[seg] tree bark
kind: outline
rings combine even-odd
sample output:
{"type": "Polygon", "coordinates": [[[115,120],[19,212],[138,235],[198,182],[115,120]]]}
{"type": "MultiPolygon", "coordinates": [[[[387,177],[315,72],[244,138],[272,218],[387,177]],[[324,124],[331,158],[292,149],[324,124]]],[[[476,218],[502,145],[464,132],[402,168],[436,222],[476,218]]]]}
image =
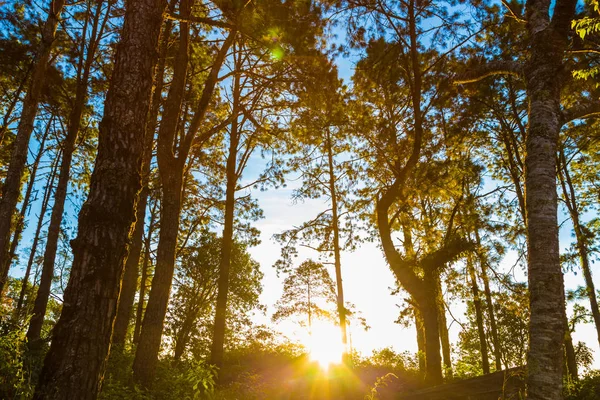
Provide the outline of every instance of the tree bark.
{"type": "Polygon", "coordinates": [[[16,138],[12,150],[10,163],[2,190],[2,198],[0,202],[0,297],[3,292],[4,285],[7,279],[10,263],[8,259],[10,238],[13,216],[15,212],[21,190],[21,181],[26,163],[29,143],[41,96],[42,89],[45,83],[45,74],[54,42],[56,30],[64,4],[64,0],[53,0],[50,5],[48,16],[42,29],[42,38],[36,53],[36,58],[30,83],[29,83],[26,96],[22,104],[22,110],[16,138]]]}
{"type": "MultiPolygon", "coordinates": [[[[144,149],[144,157],[142,167],[142,189],[139,196],[135,227],[132,239],[129,256],[126,262],[118,308],[113,332],[112,343],[117,350],[122,349],[124,345],[131,317],[138,279],[138,273],[143,242],[144,230],[149,192],[149,182],[154,141],[162,95],[164,80],[166,53],[172,27],[172,20],[166,20],[160,41],[159,59],[155,74],[155,83],[147,127],[144,149]]],[[[142,297],[142,307],[144,294],[140,287],[140,293],[142,297]]],[[[144,276],[141,285],[145,285],[146,276],[144,276]]],[[[147,269],[146,255],[144,260],[147,269]]]]}
{"type": "Polygon", "coordinates": [[[157,57],[157,44],[166,4],[165,0],[132,0],[127,2],[122,33],[115,57],[115,65],[104,107],[104,116],[100,125],[98,153],[90,185],[90,193],[80,212],[78,234],[72,245],[74,258],[68,285],[65,292],[62,314],[54,329],[51,346],[45,359],[33,399],[95,399],[99,391],[110,348],[110,342],[128,244],[135,219],[136,206],[141,185],[141,168],[146,124],[152,85],[152,77],[157,57]]]}
{"type": "MultiPolygon", "coordinates": [[[[64,207],[68,192],[68,186],[73,155],[79,131],[84,108],[87,102],[89,78],[97,47],[98,37],[102,35],[105,24],[100,25],[101,11],[103,2],[98,0],[92,23],[92,30],[87,52],[84,57],[84,51],[87,32],[87,22],[81,40],[81,49],[77,72],[77,83],[75,97],[70,114],[67,129],[67,133],[61,147],[63,153],[50,221],[47,233],[47,238],[40,281],[27,334],[28,344],[33,346],[40,338],[41,332],[54,275],[55,260],[57,251],[61,225],[63,218],[64,207]]],[[[108,18],[108,10],[105,18],[108,18]]]]}
{"type": "Polygon", "coordinates": [[[528,252],[528,274],[531,316],[529,329],[530,341],[527,384],[528,399],[562,399],[563,353],[561,349],[564,341],[565,315],[564,285],[559,256],[558,223],[557,216],[556,158],[561,116],[560,105],[562,88],[567,77],[563,61],[572,19],[575,11],[576,0],[557,0],[550,21],[550,4],[544,0],[531,0],[526,7],[526,17],[529,36],[529,55],[524,69],[529,105],[529,126],[526,144],[526,197],[528,252]]]}

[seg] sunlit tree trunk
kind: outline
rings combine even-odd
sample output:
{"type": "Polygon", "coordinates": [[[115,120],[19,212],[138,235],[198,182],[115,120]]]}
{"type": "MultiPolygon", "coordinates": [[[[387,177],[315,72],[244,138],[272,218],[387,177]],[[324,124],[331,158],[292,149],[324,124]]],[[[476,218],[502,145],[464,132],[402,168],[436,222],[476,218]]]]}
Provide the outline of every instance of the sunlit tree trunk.
{"type": "Polygon", "coordinates": [[[561,91],[567,76],[563,62],[571,23],[575,10],[576,0],[557,0],[550,22],[550,4],[544,0],[533,0],[527,3],[526,16],[529,35],[529,57],[525,66],[525,73],[529,107],[529,125],[526,143],[526,199],[528,251],[528,274],[531,316],[529,329],[530,339],[527,386],[528,399],[562,399],[562,384],[563,354],[561,350],[564,340],[565,314],[564,284],[559,256],[557,191],[556,182],[556,158],[561,116],[561,91]]]}
{"type": "MultiPolygon", "coordinates": [[[[134,381],[147,388],[151,387],[158,359],[164,324],[175,266],[175,255],[177,247],[182,199],[183,169],[187,160],[187,154],[174,155],[174,142],[181,112],[181,105],[184,97],[187,77],[189,50],[189,25],[186,21],[180,23],[178,48],[169,92],[165,103],[158,135],[158,150],[157,155],[159,172],[162,188],[159,241],[157,251],[156,267],[150,291],[139,340],[133,365],[134,381]]],[[[180,13],[185,17],[190,16],[192,1],[185,0],[180,3],[180,13]]]]}
{"type": "Polygon", "coordinates": [[[328,160],[329,174],[329,192],[332,204],[332,219],[334,255],[335,274],[336,278],[337,300],[337,307],[339,319],[343,349],[345,354],[347,353],[347,332],[346,311],[344,299],[343,285],[341,267],[341,256],[339,226],[339,215],[337,193],[335,184],[336,180],[334,167],[332,143],[331,142],[331,134],[327,128],[327,133],[326,148],[328,160]]]}
{"type": "MultiPolygon", "coordinates": [[[[133,233],[129,256],[126,263],[112,341],[113,346],[118,349],[123,348],[131,318],[139,274],[140,260],[143,243],[144,230],[149,192],[149,182],[155,133],[158,125],[158,116],[161,103],[164,81],[166,54],[172,28],[172,20],[167,20],[164,25],[160,41],[159,59],[156,68],[153,93],[149,115],[144,150],[144,156],[142,168],[142,188],[139,197],[135,228],[133,233]]],[[[146,284],[144,278],[142,285],[146,284]]]]}
{"type": "Polygon", "coordinates": [[[15,212],[21,190],[21,181],[27,159],[29,142],[34,126],[34,121],[37,114],[43,86],[46,82],[45,75],[48,64],[55,40],[56,30],[64,4],[64,0],[53,0],[50,4],[48,16],[41,30],[41,40],[36,53],[31,80],[27,88],[27,93],[23,101],[21,115],[16,138],[13,145],[10,162],[5,181],[2,187],[2,197],[0,201],[0,297],[3,292],[4,286],[8,276],[8,271],[10,266],[9,253],[10,236],[12,225],[13,216],[15,212]]]}
{"type": "Polygon", "coordinates": [[[46,356],[33,399],[49,399],[95,399],[99,391],[110,348],[110,342],[122,277],[130,236],[135,220],[136,206],[141,185],[141,168],[144,144],[144,137],[152,86],[153,73],[157,58],[157,44],[166,4],[165,0],[132,0],[127,2],[120,42],[116,51],[114,67],[104,107],[104,116],[100,124],[98,153],[90,184],[89,195],[80,212],[77,238],[72,243],[74,259],[68,284],[64,296],[63,310],[53,332],[51,346],[46,356]]]}
{"type": "MultiPolygon", "coordinates": [[[[145,387],[151,386],[156,366],[174,271],[184,175],[185,168],[192,143],[209,106],[218,78],[218,74],[234,37],[230,34],[219,49],[205,83],[201,97],[187,132],[178,139],[176,135],[181,106],[186,85],[189,34],[188,23],[182,20],[180,27],[180,41],[170,89],[165,105],[158,136],[158,149],[157,156],[162,189],[160,232],[155,273],[153,279],[133,365],[134,381],[145,387]],[[173,153],[177,148],[177,156],[173,153]]],[[[180,13],[190,14],[193,1],[180,2],[180,13]]]]}
{"type": "Polygon", "coordinates": [[[70,177],[71,165],[83,113],[88,97],[88,85],[92,64],[95,59],[95,55],[99,39],[103,32],[110,10],[108,9],[103,23],[101,22],[102,2],[98,0],[91,24],[91,33],[89,41],[87,36],[88,22],[85,23],[80,45],[80,56],[77,69],[77,82],[75,95],[68,121],[66,136],[61,145],[62,153],[62,158],[50,221],[48,229],[41,276],[35,300],[27,336],[29,346],[33,345],[40,337],[54,275],[55,260],[57,251],[65,203],[67,196],[70,177]]]}

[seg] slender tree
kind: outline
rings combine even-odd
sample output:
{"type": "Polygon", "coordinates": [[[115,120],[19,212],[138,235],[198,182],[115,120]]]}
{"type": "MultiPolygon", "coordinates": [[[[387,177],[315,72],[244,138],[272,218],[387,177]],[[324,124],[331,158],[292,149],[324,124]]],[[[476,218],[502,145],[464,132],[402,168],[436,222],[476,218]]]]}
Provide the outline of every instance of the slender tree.
{"type": "Polygon", "coordinates": [[[10,236],[13,219],[21,189],[21,181],[27,158],[29,143],[42,92],[45,82],[45,75],[55,40],[56,31],[64,4],[64,0],[52,0],[49,7],[48,16],[41,30],[42,39],[37,49],[31,77],[27,87],[27,93],[23,102],[17,135],[13,146],[10,163],[6,178],[2,187],[2,198],[0,202],[0,295],[8,275],[8,270],[10,266],[9,252],[10,236]]]}

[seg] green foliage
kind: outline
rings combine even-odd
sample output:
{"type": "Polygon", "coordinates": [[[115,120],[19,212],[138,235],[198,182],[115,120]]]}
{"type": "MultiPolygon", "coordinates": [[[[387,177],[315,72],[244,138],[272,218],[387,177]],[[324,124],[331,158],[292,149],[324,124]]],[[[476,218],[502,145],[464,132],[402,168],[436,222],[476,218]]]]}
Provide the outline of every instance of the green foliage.
{"type": "Polygon", "coordinates": [[[594,370],[578,381],[569,381],[564,387],[564,396],[565,400],[595,400],[600,398],[600,370],[594,370]]]}
{"type": "Polygon", "coordinates": [[[35,383],[30,376],[30,372],[27,367],[28,363],[26,352],[26,329],[23,327],[16,329],[12,329],[4,323],[0,328],[0,398],[7,399],[28,399],[33,393],[35,383]]]}
{"type": "MultiPolygon", "coordinates": [[[[597,35],[600,31],[600,2],[597,0],[591,0],[590,4],[597,15],[593,16],[587,16],[572,21],[571,27],[581,39],[583,42],[588,37],[597,35]]],[[[584,80],[596,78],[600,74],[600,66],[596,65],[593,65],[588,68],[574,70],[572,73],[575,78],[584,80]]],[[[596,83],[596,87],[600,87],[600,84],[596,83]]],[[[589,43],[594,43],[593,38],[589,43]]]]}
{"type": "Polygon", "coordinates": [[[192,361],[175,364],[169,359],[161,359],[158,366],[156,380],[151,391],[145,391],[131,384],[132,380],[131,366],[133,361],[133,352],[124,352],[126,353],[113,354],[110,359],[101,394],[99,400],[194,400],[210,398],[214,391],[217,373],[216,368],[201,361],[192,361]]]}
{"type": "Polygon", "coordinates": [[[376,400],[381,398],[378,391],[380,389],[383,387],[387,387],[389,383],[395,379],[398,379],[398,376],[392,373],[388,373],[385,375],[377,378],[376,382],[374,384],[370,389],[369,393],[364,396],[365,400],[376,400]]]}
{"type": "MultiPolygon", "coordinates": [[[[276,321],[297,315],[306,316],[309,329],[310,330],[312,318],[332,319],[332,312],[330,309],[335,302],[335,291],[333,282],[327,270],[324,265],[311,260],[307,260],[291,272],[284,281],[284,287],[282,296],[276,305],[277,309],[272,318],[276,321]]],[[[303,320],[300,324],[304,324],[303,320]]]]}

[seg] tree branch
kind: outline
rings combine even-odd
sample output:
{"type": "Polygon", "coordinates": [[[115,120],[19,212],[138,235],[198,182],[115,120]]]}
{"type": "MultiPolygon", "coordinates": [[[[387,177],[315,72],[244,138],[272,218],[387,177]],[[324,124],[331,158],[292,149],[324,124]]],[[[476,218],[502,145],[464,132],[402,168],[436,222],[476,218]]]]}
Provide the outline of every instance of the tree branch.
{"type": "Polygon", "coordinates": [[[457,75],[454,84],[463,84],[476,82],[493,75],[512,75],[521,78],[523,75],[523,66],[519,63],[512,61],[504,61],[498,60],[479,65],[472,69],[462,74],[457,75]]]}
{"type": "Polygon", "coordinates": [[[234,29],[234,25],[226,22],[214,20],[210,18],[202,17],[198,17],[194,16],[184,17],[174,13],[165,13],[165,19],[179,21],[179,22],[196,23],[200,23],[215,27],[230,29],[234,29]]]}
{"type": "Polygon", "coordinates": [[[576,105],[570,108],[566,109],[562,111],[561,126],[574,120],[587,118],[591,117],[600,116],[600,101],[596,100],[576,105]]]}

